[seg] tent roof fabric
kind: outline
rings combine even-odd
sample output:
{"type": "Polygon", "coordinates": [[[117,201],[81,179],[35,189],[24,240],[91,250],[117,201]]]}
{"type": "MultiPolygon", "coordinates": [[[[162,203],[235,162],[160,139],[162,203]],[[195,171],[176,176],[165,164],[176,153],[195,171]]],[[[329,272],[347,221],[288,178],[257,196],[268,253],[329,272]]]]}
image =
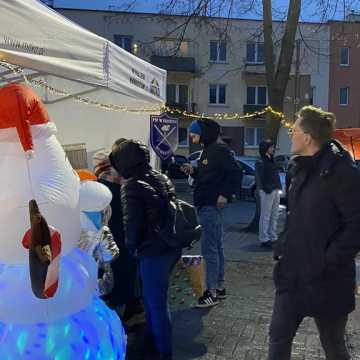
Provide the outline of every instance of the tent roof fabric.
{"type": "Polygon", "coordinates": [[[0,60],[29,69],[43,74],[47,74],[89,85],[108,89],[119,94],[117,104],[126,105],[128,99],[137,100],[141,103],[160,105],[164,104],[166,96],[166,71],[156,67],[138,58],[107,40],[96,35],[78,25],[36,0],[0,0],[0,60]]]}
{"type": "Polygon", "coordinates": [[[333,137],[337,140],[341,142],[347,149],[349,151],[353,154],[355,160],[360,159],[360,128],[346,128],[344,129],[336,129],[333,134],[333,137]]]}

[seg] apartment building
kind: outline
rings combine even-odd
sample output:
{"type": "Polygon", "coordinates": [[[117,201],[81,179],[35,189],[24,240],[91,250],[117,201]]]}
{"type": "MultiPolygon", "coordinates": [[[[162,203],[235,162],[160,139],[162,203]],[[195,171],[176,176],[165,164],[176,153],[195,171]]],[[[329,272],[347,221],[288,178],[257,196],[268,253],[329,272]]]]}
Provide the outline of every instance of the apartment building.
{"type": "MultiPolygon", "coordinates": [[[[234,113],[245,114],[262,110],[268,104],[268,94],[266,85],[262,30],[262,22],[254,20],[211,18],[200,17],[189,23],[186,17],[126,12],[100,11],[68,9],[55,9],[62,14],[88,29],[116,43],[128,51],[168,71],[167,99],[168,105],[184,110],[207,114],[222,113],[234,113]]],[[[328,27],[313,23],[302,23],[299,27],[297,45],[294,57],[293,66],[287,90],[284,110],[287,118],[292,119],[296,111],[304,104],[314,103],[326,109],[328,105],[328,86],[323,86],[329,82],[329,57],[323,54],[328,54],[328,27]]],[[[256,118],[252,120],[221,120],[222,137],[238,154],[257,155],[258,144],[263,139],[265,122],[264,118],[256,118]]],[[[189,145],[187,127],[191,119],[180,116],[179,153],[187,154],[193,150],[189,145]]],[[[282,129],[278,138],[279,153],[289,153],[289,141],[286,130],[282,129]]],[[[284,29],[284,23],[274,23],[274,28],[280,37],[284,29]]],[[[277,46],[275,57],[280,52],[277,46]]]]}
{"type": "Polygon", "coordinates": [[[330,75],[329,100],[329,109],[336,114],[337,120],[337,127],[341,128],[352,127],[360,127],[360,83],[358,78],[359,74],[360,54],[360,15],[355,14],[351,14],[346,21],[333,21],[329,22],[330,28],[330,75]]]}

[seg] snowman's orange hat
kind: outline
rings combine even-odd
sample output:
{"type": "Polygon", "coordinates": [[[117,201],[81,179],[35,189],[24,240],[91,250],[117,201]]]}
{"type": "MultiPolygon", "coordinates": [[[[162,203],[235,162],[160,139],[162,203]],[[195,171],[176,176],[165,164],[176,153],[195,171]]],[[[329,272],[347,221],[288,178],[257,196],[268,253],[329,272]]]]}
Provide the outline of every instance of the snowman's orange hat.
{"type": "Polygon", "coordinates": [[[49,116],[45,106],[35,92],[28,85],[12,83],[0,88],[0,129],[16,128],[20,141],[25,152],[33,151],[33,143],[30,126],[45,124],[49,122],[49,116]]]}

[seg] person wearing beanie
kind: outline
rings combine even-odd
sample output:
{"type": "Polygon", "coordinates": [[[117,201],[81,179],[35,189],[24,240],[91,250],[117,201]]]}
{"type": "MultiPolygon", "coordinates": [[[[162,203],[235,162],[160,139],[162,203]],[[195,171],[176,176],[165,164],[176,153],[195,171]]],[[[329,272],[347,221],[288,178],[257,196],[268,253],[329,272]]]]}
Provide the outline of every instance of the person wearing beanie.
{"type": "Polygon", "coordinates": [[[171,182],[165,175],[153,170],[149,163],[149,149],[143,144],[134,140],[128,140],[114,146],[109,157],[111,163],[117,171],[125,180],[121,188],[121,196],[125,234],[125,242],[129,253],[137,256],[139,264],[146,318],[146,324],[145,349],[148,360],[172,360],[172,330],[167,296],[170,276],[172,270],[181,256],[181,249],[171,248],[159,237],[158,229],[164,225],[165,218],[163,213],[167,211],[167,199],[174,197],[174,188],[171,182]]]}
{"type": "Polygon", "coordinates": [[[274,156],[275,146],[272,140],[266,139],[259,144],[259,152],[261,160],[256,163],[255,169],[256,189],[258,192],[260,199],[260,210],[259,233],[259,239],[262,247],[272,247],[272,243],[278,240],[277,227],[279,212],[280,196],[281,184],[278,170],[274,160],[274,156]]]}
{"type": "Polygon", "coordinates": [[[198,210],[199,218],[203,231],[201,242],[201,249],[206,265],[206,284],[207,288],[203,295],[198,300],[197,307],[202,308],[207,307],[211,307],[218,304],[220,299],[226,299],[226,293],[224,281],[223,225],[222,214],[222,210],[241,186],[241,170],[234,159],[226,145],[218,143],[218,139],[220,134],[220,127],[218,123],[210,119],[196,120],[191,123],[189,127],[190,137],[193,143],[202,145],[203,149],[197,168],[193,168],[189,163],[183,167],[183,171],[193,177],[195,186],[194,191],[194,204],[198,210]]]}

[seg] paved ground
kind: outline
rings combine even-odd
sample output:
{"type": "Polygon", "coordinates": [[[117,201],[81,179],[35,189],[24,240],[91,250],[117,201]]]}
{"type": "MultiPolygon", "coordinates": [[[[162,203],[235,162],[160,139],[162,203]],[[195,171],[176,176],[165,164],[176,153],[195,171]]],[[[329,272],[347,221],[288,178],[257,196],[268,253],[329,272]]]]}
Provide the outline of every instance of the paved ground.
{"type": "MultiPolygon", "coordinates": [[[[254,204],[250,202],[238,202],[229,206],[224,213],[226,231],[224,241],[226,264],[226,282],[229,295],[225,301],[210,310],[202,310],[191,308],[193,300],[189,294],[178,294],[179,299],[183,297],[182,301],[172,300],[172,307],[175,360],[188,360],[192,359],[211,360],[259,360],[266,359],[268,338],[268,327],[271,315],[274,291],[271,276],[273,264],[271,252],[261,251],[255,235],[240,232],[241,227],[245,225],[251,218],[254,208],[254,204]]],[[[321,349],[318,336],[312,320],[307,318],[300,328],[294,344],[292,359],[297,360],[309,360],[326,359],[321,349]]],[[[347,340],[354,360],[360,360],[360,309],[351,316],[347,334],[347,340]]],[[[141,330],[141,320],[139,320],[137,333],[129,334],[129,349],[128,360],[142,359],[140,334],[141,330]]],[[[184,198],[189,197],[188,193],[181,192],[184,198]]],[[[198,253],[199,249],[194,249],[192,253],[198,253]]],[[[179,190],[187,189],[180,185],[179,190]]]]}

